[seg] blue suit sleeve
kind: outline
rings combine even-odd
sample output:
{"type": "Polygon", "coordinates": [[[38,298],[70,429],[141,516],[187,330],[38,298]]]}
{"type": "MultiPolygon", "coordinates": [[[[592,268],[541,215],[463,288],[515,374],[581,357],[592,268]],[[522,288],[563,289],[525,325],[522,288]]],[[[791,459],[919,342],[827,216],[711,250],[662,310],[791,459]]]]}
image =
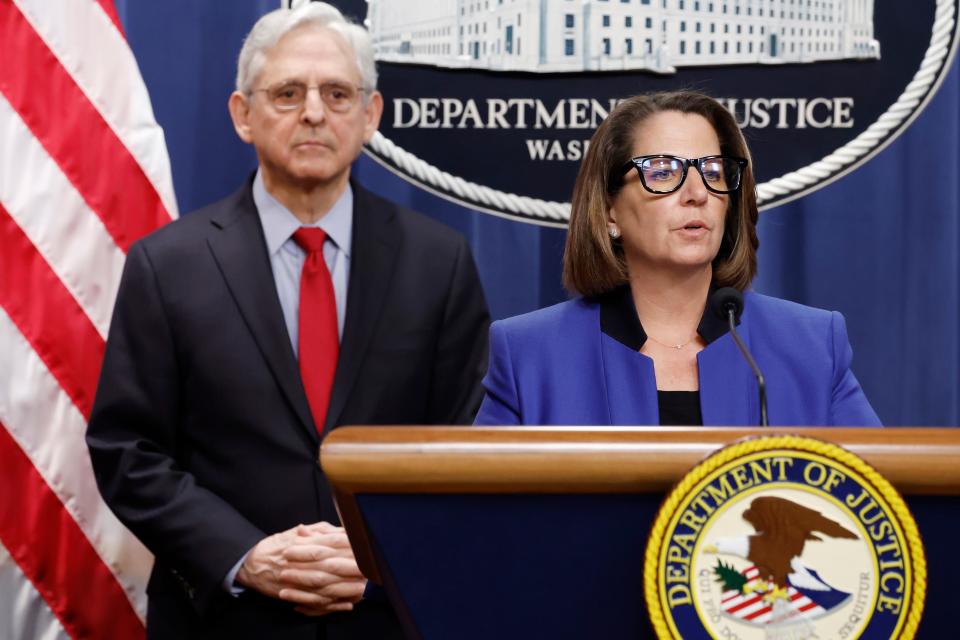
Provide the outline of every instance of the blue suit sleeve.
{"type": "Polygon", "coordinates": [[[871,406],[850,367],[852,359],[852,350],[847,334],[844,317],[839,312],[832,312],[831,322],[834,362],[831,410],[831,424],[839,426],[882,426],[879,418],[871,406]]]}
{"type": "Polygon", "coordinates": [[[501,426],[522,424],[521,412],[507,336],[502,323],[496,322],[490,326],[490,351],[488,371],[483,381],[486,394],[474,423],[476,425],[494,425],[501,426]]]}

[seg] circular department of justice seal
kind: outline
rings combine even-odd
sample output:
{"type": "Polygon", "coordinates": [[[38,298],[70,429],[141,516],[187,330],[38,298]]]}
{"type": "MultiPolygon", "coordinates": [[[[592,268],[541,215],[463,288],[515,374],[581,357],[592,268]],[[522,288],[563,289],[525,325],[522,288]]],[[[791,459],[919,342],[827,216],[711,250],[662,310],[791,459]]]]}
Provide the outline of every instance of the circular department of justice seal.
{"type": "MultiPolygon", "coordinates": [[[[594,131],[623,98],[641,93],[694,87],[716,97],[734,116],[750,145],[761,209],[789,202],[844,176],[884,148],[909,126],[936,92],[948,70],[958,42],[960,0],[885,1],[871,0],[834,0],[825,2],[726,0],[331,0],[337,7],[369,29],[385,104],[379,130],[365,148],[368,156],[398,176],[444,198],[482,212],[543,226],[567,227],[573,185],[594,131]]],[[[307,0],[282,0],[297,5],[307,0]]]]}
{"type": "Polygon", "coordinates": [[[720,450],[690,471],[664,501],[648,540],[644,573],[645,597],[651,621],[659,638],[689,638],[792,640],[811,638],[868,639],[913,638],[924,607],[926,562],[917,527],[902,498],[890,484],[861,459],[835,445],[806,437],[774,436],[743,441],[720,450]]]}

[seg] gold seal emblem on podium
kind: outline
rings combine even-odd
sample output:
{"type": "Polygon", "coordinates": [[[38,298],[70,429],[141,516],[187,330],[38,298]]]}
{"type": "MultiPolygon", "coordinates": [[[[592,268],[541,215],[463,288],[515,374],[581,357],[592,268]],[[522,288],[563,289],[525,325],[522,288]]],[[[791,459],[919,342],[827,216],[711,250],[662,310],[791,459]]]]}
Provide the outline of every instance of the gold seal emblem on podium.
{"type": "Polygon", "coordinates": [[[923,608],[926,572],[925,555],[915,522],[898,492],[862,459],[835,445],[808,437],[774,436],[746,440],[721,449],[690,471],[666,498],[655,521],[647,544],[644,573],[645,595],[651,621],[659,638],[699,638],[767,640],[914,638],[923,608]]]}

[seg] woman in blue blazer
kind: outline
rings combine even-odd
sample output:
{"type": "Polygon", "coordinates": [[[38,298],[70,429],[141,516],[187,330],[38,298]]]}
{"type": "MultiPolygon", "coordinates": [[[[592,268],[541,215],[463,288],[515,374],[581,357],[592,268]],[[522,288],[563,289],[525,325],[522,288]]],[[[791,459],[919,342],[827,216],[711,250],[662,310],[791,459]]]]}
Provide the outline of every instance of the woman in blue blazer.
{"type": "Polygon", "coordinates": [[[715,289],[728,286],[746,292],[738,330],[766,377],[769,422],[782,425],[879,425],[879,421],[850,368],[852,354],[843,316],[746,291],[756,272],[758,210],[749,151],[735,120],[722,105],[701,93],[684,91],[637,96],[621,102],[595,133],[575,184],[564,262],[564,285],[581,297],[541,310],[492,324],[490,362],[484,383],[487,392],[475,424],[595,425],[632,424],[757,425],[761,419],[756,380],[729,333],[727,324],[707,302],[715,289]]]}

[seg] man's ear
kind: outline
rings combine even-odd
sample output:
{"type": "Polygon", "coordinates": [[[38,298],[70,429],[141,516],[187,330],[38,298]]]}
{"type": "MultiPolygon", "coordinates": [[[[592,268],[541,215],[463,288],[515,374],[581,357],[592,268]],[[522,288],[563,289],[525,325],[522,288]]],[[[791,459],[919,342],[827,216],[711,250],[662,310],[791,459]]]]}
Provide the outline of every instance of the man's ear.
{"type": "Polygon", "coordinates": [[[240,139],[249,144],[253,142],[252,134],[249,122],[250,118],[250,106],[247,98],[239,92],[235,91],[230,96],[228,100],[228,109],[236,132],[240,139]]]}
{"type": "Polygon", "coordinates": [[[368,142],[378,129],[384,106],[382,95],[377,91],[373,91],[367,103],[364,107],[365,113],[364,142],[368,142]]]}

